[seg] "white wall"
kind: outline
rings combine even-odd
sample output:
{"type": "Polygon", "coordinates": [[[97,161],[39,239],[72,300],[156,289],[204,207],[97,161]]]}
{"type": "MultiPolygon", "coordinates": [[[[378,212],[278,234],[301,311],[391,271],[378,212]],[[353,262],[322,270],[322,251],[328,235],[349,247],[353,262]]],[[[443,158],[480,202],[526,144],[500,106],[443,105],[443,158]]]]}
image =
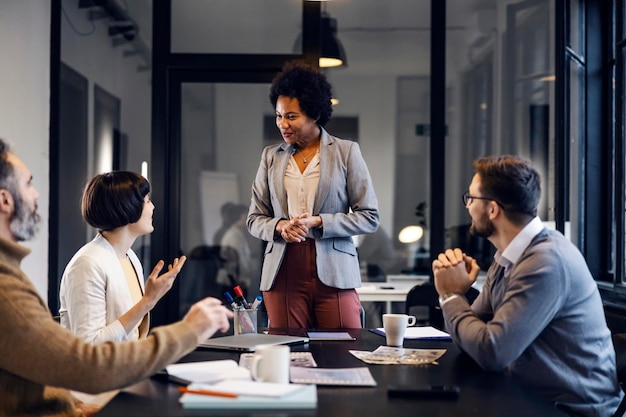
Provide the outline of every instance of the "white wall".
{"type": "Polygon", "coordinates": [[[378,200],[381,225],[388,233],[393,230],[393,224],[395,193],[395,171],[396,137],[395,125],[396,119],[396,77],[392,75],[355,75],[343,77],[339,74],[333,74],[332,86],[339,85],[340,103],[333,110],[333,116],[359,116],[359,144],[370,173],[378,200]]]}
{"type": "Polygon", "coordinates": [[[23,159],[33,174],[34,183],[40,194],[39,211],[42,217],[41,231],[34,240],[25,244],[32,249],[32,253],[22,263],[23,269],[34,283],[43,299],[47,299],[48,265],[49,152],[49,141],[50,29],[50,4],[46,1],[34,0],[0,1],[0,54],[2,61],[0,68],[0,137],[5,139],[12,145],[13,151],[23,159]]]}

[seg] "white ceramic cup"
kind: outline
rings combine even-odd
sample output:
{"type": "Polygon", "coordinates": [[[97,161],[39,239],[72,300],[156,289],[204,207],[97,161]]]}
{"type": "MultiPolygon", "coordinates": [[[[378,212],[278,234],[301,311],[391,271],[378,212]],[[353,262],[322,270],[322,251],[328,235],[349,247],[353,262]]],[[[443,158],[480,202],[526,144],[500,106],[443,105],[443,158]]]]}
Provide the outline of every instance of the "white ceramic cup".
{"type": "Polygon", "coordinates": [[[407,327],[415,325],[416,321],[415,316],[411,316],[404,314],[383,314],[383,325],[386,336],[386,341],[388,346],[403,347],[404,335],[407,327]]]}
{"type": "Polygon", "coordinates": [[[252,359],[250,367],[252,378],[258,381],[284,384],[288,384],[290,379],[290,350],[289,346],[279,345],[259,345],[255,347],[255,352],[252,359]]]}

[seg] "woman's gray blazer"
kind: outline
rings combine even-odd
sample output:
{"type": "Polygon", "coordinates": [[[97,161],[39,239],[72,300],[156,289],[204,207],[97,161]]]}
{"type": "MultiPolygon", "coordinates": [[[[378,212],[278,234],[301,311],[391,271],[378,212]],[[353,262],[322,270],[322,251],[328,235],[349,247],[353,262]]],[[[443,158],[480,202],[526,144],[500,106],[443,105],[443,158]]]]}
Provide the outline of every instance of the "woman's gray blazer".
{"type": "MultiPolygon", "coordinates": [[[[317,271],[322,284],[343,289],[360,287],[361,283],[358,256],[351,236],[375,232],[379,224],[378,204],[368,169],[356,142],[335,138],[321,128],[320,159],[320,178],[312,215],[322,216],[323,227],[313,230],[317,256],[317,271]]],[[[247,220],[247,228],[253,236],[268,242],[264,256],[260,289],[264,291],[270,290],[281,264],[287,244],[275,231],[276,225],[280,219],[289,219],[284,178],[289,159],[295,148],[291,145],[283,143],[266,147],[263,151],[260,164],[252,189],[251,202],[247,220]]]]}

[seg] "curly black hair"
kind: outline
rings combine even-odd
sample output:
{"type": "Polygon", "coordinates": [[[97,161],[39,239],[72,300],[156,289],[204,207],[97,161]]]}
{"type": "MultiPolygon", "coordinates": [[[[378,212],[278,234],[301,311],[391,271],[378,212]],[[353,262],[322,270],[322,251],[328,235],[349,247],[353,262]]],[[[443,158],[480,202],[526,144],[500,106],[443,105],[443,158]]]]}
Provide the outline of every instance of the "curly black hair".
{"type": "Polygon", "coordinates": [[[275,108],[279,96],[284,96],[297,99],[303,112],[309,117],[316,120],[319,127],[324,127],[331,117],[332,111],[331,96],[332,98],[332,88],[325,75],[319,70],[300,61],[291,61],[286,64],[278,75],[273,79],[269,96],[271,104],[275,108]]]}

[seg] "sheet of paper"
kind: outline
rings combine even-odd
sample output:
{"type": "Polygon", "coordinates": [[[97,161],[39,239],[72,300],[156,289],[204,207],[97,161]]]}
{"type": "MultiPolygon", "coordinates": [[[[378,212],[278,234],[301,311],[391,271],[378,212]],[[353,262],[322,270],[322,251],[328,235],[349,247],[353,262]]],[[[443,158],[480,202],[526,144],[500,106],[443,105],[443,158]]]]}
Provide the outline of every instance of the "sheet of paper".
{"type": "Polygon", "coordinates": [[[333,332],[325,331],[327,332],[315,331],[311,331],[306,333],[311,341],[320,340],[324,341],[339,340],[357,340],[353,337],[347,332],[333,332]]]}
{"type": "MultiPolygon", "coordinates": [[[[407,339],[450,339],[449,333],[439,330],[431,326],[423,326],[419,327],[407,327],[404,338],[407,339]]],[[[385,334],[384,328],[377,328],[374,332],[384,336],[385,334]]]]}
{"type": "Polygon", "coordinates": [[[281,397],[298,391],[304,387],[304,385],[294,384],[282,384],[265,382],[253,381],[229,380],[224,380],[214,384],[198,385],[196,386],[200,389],[249,396],[274,397],[281,397]]]}
{"type": "Polygon", "coordinates": [[[199,382],[209,383],[226,379],[251,380],[250,372],[246,369],[239,367],[236,361],[232,360],[215,360],[213,361],[208,361],[172,364],[166,367],[168,374],[182,382],[187,381],[188,383],[199,382]]]}

